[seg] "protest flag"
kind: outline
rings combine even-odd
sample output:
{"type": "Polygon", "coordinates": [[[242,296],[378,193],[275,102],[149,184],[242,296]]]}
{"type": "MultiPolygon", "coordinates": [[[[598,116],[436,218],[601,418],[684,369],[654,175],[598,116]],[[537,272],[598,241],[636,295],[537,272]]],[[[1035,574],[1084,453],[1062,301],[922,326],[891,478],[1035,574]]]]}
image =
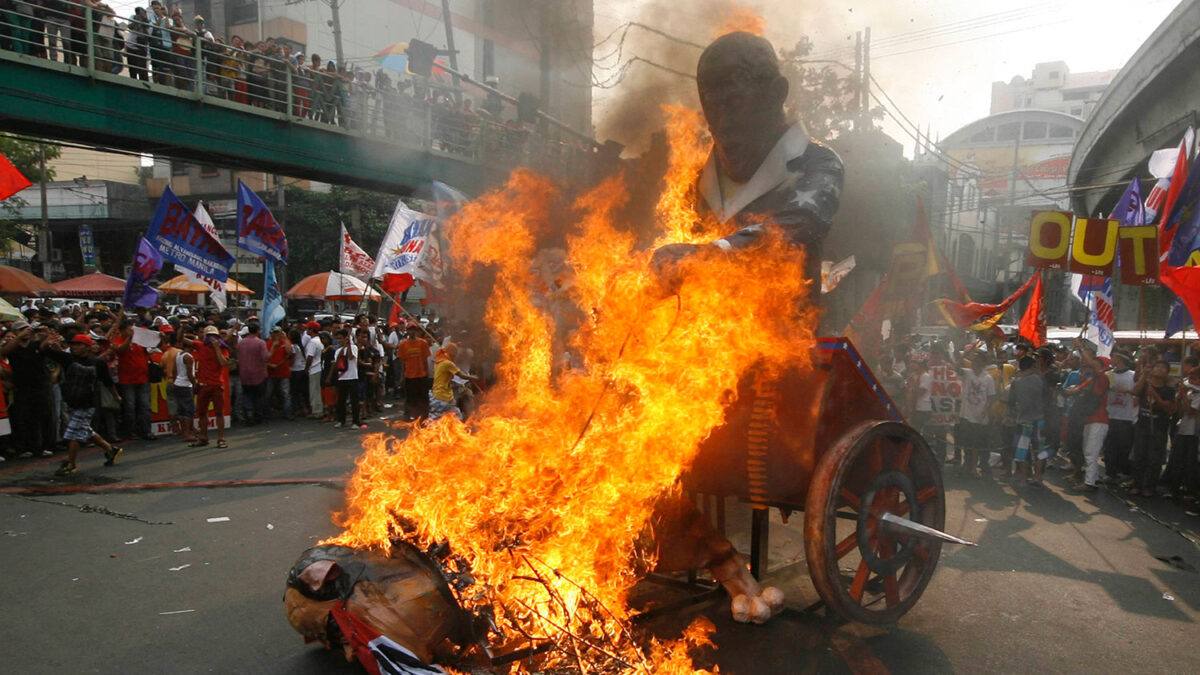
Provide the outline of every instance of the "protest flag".
{"type": "Polygon", "coordinates": [[[1180,143],[1176,156],[1175,163],[1163,203],[1162,218],[1159,225],[1160,261],[1165,262],[1171,248],[1176,231],[1177,222],[1171,222],[1175,205],[1188,177],[1190,141],[1195,135],[1190,127],[1184,138],[1180,143]]]}
{"type": "Polygon", "coordinates": [[[1040,272],[1035,275],[1036,281],[1027,308],[1019,323],[1019,334],[1026,339],[1036,347],[1040,347],[1046,343],[1046,326],[1042,276],[1040,272]]]}
{"type": "Polygon", "coordinates": [[[1039,275],[1035,274],[1028,279],[1025,283],[1012,294],[1001,302],[994,304],[973,302],[961,303],[948,299],[938,299],[933,302],[945,317],[950,325],[962,329],[986,329],[995,324],[1004,313],[1032,287],[1039,275]]]}
{"type": "Polygon", "coordinates": [[[144,237],[139,240],[137,252],[129,275],[127,279],[123,299],[124,305],[128,307],[152,307],[157,304],[159,295],[158,291],[150,286],[149,282],[157,277],[163,266],[163,259],[158,250],[144,237]]]}
{"type": "Polygon", "coordinates": [[[163,191],[145,238],[153,245],[164,258],[180,266],[223,282],[228,279],[228,271],[235,260],[214,235],[208,232],[167,186],[163,191]]]}
{"type": "Polygon", "coordinates": [[[340,249],[339,272],[349,275],[364,281],[370,278],[375,266],[375,261],[360,247],[353,240],[343,224],[341,224],[340,233],[340,249]]]}
{"type": "Polygon", "coordinates": [[[1164,338],[1169,339],[1174,335],[1183,331],[1193,323],[1190,314],[1180,298],[1176,298],[1169,309],[1164,338]]]}
{"type": "Polygon", "coordinates": [[[1171,242],[1169,248],[1161,252],[1160,280],[1180,299],[1193,317],[1200,314],[1200,267],[1188,266],[1196,243],[1200,236],[1200,164],[1190,166],[1177,164],[1167,199],[1168,209],[1163,218],[1160,237],[1170,238],[1171,242]],[[1186,177],[1182,188],[1176,191],[1181,175],[1186,177]]]}
{"type": "Polygon", "coordinates": [[[438,234],[439,218],[410,210],[401,200],[397,205],[378,253],[371,278],[381,279],[381,286],[386,292],[394,294],[404,292],[419,280],[435,287],[441,287],[444,271],[438,234]]]}
{"type": "Polygon", "coordinates": [[[262,307],[261,324],[263,333],[269,333],[272,327],[284,318],[285,311],[282,305],[282,294],[277,281],[275,267],[270,259],[264,261],[264,295],[262,307]]]}
{"type": "MultiPolygon", "coordinates": [[[[190,281],[208,287],[210,297],[219,311],[224,311],[227,307],[227,300],[226,283],[209,276],[203,275],[191,269],[176,266],[178,270],[190,281]]],[[[193,214],[200,225],[211,235],[219,241],[219,237],[213,221],[201,202],[199,202],[193,214]]]]}
{"type": "Polygon", "coordinates": [[[0,154],[0,200],[6,199],[26,188],[31,186],[32,184],[7,158],[0,154]]]}
{"type": "Polygon", "coordinates": [[[238,233],[237,246],[278,264],[286,264],[288,253],[288,242],[283,230],[263,201],[243,182],[239,178],[238,185],[238,233]]]}
{"type": "Polygon", "coordinates": [[[469,199],[464,193],[440,181],[432,181],[432,189],[435,205],[435,212],[439,218],[446,219],[456,214],[469,199]]]}

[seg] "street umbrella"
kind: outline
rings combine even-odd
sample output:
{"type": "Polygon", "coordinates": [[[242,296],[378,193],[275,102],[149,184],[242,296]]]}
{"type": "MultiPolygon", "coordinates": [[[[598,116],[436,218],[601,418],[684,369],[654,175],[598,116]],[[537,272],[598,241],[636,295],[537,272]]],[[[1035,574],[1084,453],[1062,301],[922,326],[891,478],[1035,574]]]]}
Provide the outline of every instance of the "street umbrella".
{"type": "Polygon", "coordinates": [[[365,292],[369,292],[368,299],[377,301],[381,295],[375,291],[368,291],[367,286],[364,282],[350,275],[331,271],[324,273],[318,273],[305,278],[296,284],[285,293],[286,298],[297,300],[301,299],[341,301],[361,301],[365,292]]]}
{"type": "Polygon", "coordinates": [[[38,277],[17,268],[0,264],[0,293],[5,295],[24,296],[51,296],[55,294],[55,288],[38,277]]]}
{"type": "Polygon", "coordinates": [[[97,271],[93,273],[51,284],[54,288],[56,296],[78,298],[117,298],[123,296],[126,281],[97,271]]]}
{"type": "Polygon", "coordinates": [[[24,318],[17,308],[2,298],[0,298],[0,320],[7,321],[11,321],[20,320],[24,318]]]}
{"type": "MultiPolygon", "coordinates": [[[[405,41],[396,43],[384,49],[374,56],[374,60],[382,67],[402,73],[412,74],[408,69],[408,59],[407,52],[409,43],[405,41]]],[[[441,66],[446,65],[441,61],[435,58],[432,72],[436,75],[446,72],[441,66]]]]}
{"type": "MultiPolygon", "coordinates": [[[[209,293],[210,289],[205,285],[191,281],[187,276],[181,274],[158,286],[157,290],[161,293],[176,294],[180,295],[209,293]]],[[[226,281],[226,294],[235,294],[250,295],[254,293],[248,288],[231,278],[226,281]]]]}

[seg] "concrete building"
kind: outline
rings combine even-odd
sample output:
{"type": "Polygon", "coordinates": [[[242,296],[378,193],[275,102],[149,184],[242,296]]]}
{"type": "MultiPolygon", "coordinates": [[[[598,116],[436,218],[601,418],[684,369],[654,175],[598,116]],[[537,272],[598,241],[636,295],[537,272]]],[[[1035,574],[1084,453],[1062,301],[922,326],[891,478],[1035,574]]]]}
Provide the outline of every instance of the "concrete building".
{"type": "Polygon", "coordinates": [[[1028,80],[1018,74],[1009,83],[993,82],[990,113],[994,114],[1013,110],[1032,109],[1055,111],[1086,119],[1090,116],[1106,88],[1117,74],[1118,70],[1077,73],[1071,73],[1066,63],[1061,61],[1036,64],[1032,75],[1028,80]]]}
{"type": "MultiPolygon", "coordinates": [[[[1024,264],[1030,218],[1033,211],[1068,209],[1067,170],[1074,144],[1084,123],[1082,119],[1056,110],[1016,110],[998,113],[976,121],[952,133],[938,144],[936,156],[918,157],[919,161],[937,161],[949,166],[945,202],[940,212],[930,212],[947,258],[961,276],[975,300],[998,301],[1028,277],[1024,264]]],[[[1050,307],[1063,307],[1060,285],[1051,285],[1050,307]]]]}
{"type": "MultiPolygon", "coordinates": [[[[1144,196],[1154,182],[1146,166],[1150,155],[1157,149],[1176,146],[1189,126],[1200,127],[1200,48],[1200,0],[1184,0],[1160,25],[1119,72],[1083,128],[1069,166],[1073,210],[1080,215],[1108,214],[1129,182],[1136,176],[1141,179],[1144,196]]],[[[1115,300],[1118,328],[1163,327],[1173,295],[1164,289],[1145,289],[1118,286],[1115,300]]]]}
{"type": "MultiPolygon", "coordinates": [[[[450,20],[458,69],[481,82],[494,77],[500,89],[514,96],[526,91],[542,100],[541,109],[582,133],[591,135],[591,78],[593,9],[591,0],[449,0],[450,20]]],[[[285,40],[308,57],[315,53],[325,61],[337,59],[333,23],[334,10],[327,0],[287,0],[279,3],[260,0],[184,0],[181,4],[186,15],[199,14],[205,17],[210,31],[228,38],[236,34],[248,40],[259,40],[261,36],[285,40]]],[[[389,46],[416,38],[445,49],[447,42],[442,3],[419,0],[337,0],[337,11],[344,59],[348,68],[375,71],[380,67],[374,57],[389,46]]],[[[451,86],[452,78],[442,73],[434,78],[451,86]]],[[[448,64],[452,57],[441,57],[448,64]]]]}

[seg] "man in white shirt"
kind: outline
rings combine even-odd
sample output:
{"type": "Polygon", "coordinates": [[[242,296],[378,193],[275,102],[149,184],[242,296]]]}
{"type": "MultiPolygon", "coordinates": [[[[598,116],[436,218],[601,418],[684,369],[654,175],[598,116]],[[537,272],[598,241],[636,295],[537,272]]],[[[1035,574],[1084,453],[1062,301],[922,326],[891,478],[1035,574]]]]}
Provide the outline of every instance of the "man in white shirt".
{"type": "Polygon", "coordinates": [[[1132,368],[1133,360],[1128,353],[1115,349],[1111,356],[1113,369],[1108,373],[1110,384],[1106,403],[1109,419],[1109,424],[1104,443],[1103,453],[1105,465],[1105,482],[1114,484],[1121,482],[1119,476],[1129,476],[1132,472],[1130,457],[1133,445],[1135,423],[1138,417],[1139,405],[1134,392],[1134,386],[1137,378],[1136,373],[1132,368]]]}
{"type": "Polygon", "coordinates": [[[366,425],[362,423],[359,402],[357,347],[352,343],[348,330],[342,329],[335,334],[339,345],[334,357],[334,367],[330,375],[338,392],[335,427],[346,427],[346,406],[350,404],[353,423],[350,428],[365,429],[366,425]]]}
{"type": "Polygon", "coordinates": [[[996,392],[995,379],[984,370],[990,359],[985,352],[977,350],[969,353],[967,357],[970,367],[961,372],[962,392],[962,403],[959,420],[954,435],[956,445],[963,449],[965,458],[963,469],[966,474],[974,478],[980,478],[979,458],[994,446],[990,421],[990,403],[996,392]]]}
{"type": "Polygon", "coordinates": [[[324,417],[325,412],[321,394],[321,386],[322,358],[323,345],[318,336],[320,325],[311,321],[306,324],[303,338],[308,338],[303,347],[308,381],[308,397],[311,410],[310,418],[317,419],[324,417]]]}

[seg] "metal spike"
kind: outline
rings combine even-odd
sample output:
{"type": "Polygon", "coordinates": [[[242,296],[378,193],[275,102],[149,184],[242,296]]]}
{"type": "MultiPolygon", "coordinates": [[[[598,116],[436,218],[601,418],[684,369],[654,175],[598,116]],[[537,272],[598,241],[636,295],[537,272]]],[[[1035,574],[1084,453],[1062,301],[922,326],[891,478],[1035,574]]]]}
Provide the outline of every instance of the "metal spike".
{"type": "Polygon", "coordinates": [[[977,544],[937,530],[903,517],[887,512],[880,519],[894,528],[906,531],[910,534],[923,538],[932,539],[969,546],[977,546],[977,544]]]}

